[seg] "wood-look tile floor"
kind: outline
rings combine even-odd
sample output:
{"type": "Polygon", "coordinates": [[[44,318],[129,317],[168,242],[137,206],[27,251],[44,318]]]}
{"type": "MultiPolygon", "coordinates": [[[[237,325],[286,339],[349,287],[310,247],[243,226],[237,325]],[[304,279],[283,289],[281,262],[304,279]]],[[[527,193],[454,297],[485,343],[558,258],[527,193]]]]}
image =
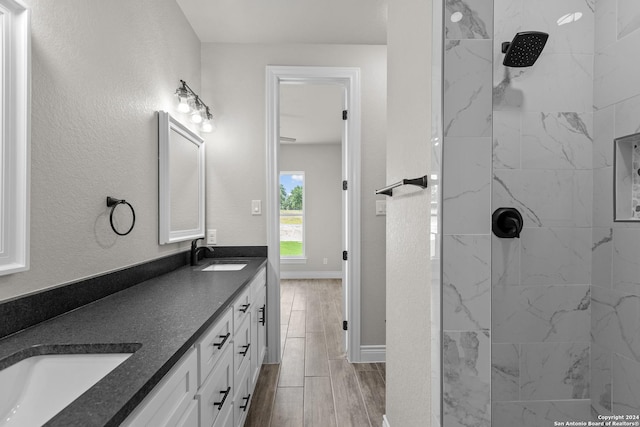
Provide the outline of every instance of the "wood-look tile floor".
{"type": "Polygon", "coordinates": [[[385,363],[372,363],[352,364],[347,361],[342,346],[342,289],[341,280],[318,279],[314,280],[281,280],[281,317],[282,361],[280,365],[263,365],[256,387],[245,427],[381,427],[385,401],[385,363]]]}

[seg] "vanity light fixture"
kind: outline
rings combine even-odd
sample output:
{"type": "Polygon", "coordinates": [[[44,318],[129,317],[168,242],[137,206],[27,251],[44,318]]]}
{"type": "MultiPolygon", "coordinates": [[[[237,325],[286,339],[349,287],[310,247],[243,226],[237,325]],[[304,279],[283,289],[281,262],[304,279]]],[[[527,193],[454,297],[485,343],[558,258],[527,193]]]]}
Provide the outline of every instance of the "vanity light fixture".
{"type": "Polygon", "coordinates": [[[213,122],[213,117],[208,106],[206,106],[205,109],[205,118],[203,122],[201,127],[203,132],[205,132],[209,133],[214,131],[215,129],[215,125],[213,122]]]}
{"type": "Polygon", "coordinates": [[[190,111],[189,100],[189,93],[185,87],[179,87],[176,91],[176,95],[178,99],[178,105],[177,110],[182,113],[187,113],[190,111]]]}
{"type": "Polygon", "coordinates": [[[180,85],[176,90],[175,94],[178,99],[178,105],[177,110],[182,113],[190,114],[190,118],[193,123],[201,125],[200,130],[208,133],[214,131],[215,127],[213,123],[213,116],[210,111],[210,107],[205,104],[201,99],[187,84],[184,80],[180,80],[180,85]]]}

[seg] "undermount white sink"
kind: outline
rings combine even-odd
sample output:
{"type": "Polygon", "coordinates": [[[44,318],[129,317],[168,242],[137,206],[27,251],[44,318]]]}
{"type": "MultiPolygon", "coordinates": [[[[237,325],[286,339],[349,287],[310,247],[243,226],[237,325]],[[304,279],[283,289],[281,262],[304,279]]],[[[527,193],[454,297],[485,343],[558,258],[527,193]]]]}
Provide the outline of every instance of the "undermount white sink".
{"type": "Polygon", "coordinates": [[[239,263],[230,263],[227,262],[223,263],[213,263],[207,267],[201,270],[204,271],[237,271],[241,270],[246,267],[247,263],[237,262],[239,263]]]}
{"type": "Polygon", "coordinates": [[[42,425],[54,416],[128,358],[133,353],[109,353],[107,354],[66,354],[44,355],[29,357],[0,371],[0,427],[17,427],[42,425]]]}

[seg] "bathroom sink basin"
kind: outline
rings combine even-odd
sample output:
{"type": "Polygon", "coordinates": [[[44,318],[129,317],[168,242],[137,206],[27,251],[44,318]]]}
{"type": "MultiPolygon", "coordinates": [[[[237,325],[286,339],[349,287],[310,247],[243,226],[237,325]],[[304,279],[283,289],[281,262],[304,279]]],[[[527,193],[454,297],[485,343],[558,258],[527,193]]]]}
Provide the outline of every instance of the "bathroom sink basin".
{"type": "Polygon", "coordinates": [[[25,359],[0,371],[0,427],[16,427],[42,425],[54,416],[128,358],[133,353],[109,353],[107,354],[61,354],[33,356],[25,359]]]}
{"type": "Polygon", "coordinates": [[[201,270],[203,271],[237,271],[241,270],[246,267],[247,263],[242,261],[225,261],[223,262],[214,262],[207,267],[201,270]]]}

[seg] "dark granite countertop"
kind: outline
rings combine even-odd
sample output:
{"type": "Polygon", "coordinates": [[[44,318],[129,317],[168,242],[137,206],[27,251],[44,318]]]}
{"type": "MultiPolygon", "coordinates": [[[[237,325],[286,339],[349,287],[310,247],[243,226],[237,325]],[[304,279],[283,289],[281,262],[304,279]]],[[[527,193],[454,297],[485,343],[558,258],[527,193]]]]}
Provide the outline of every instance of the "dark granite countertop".
{"type": "Polygon", "coordinates": [[[213,260],[204,258],[197,267],[184,267],[129,288],[0,340],[0,369],[31,354],[113,352],[136,350],[130,357],[48,422],[45,426],[116,426],[121,423],[229,305],[251,280],[260,268],[266,264],[266,258],[241,258],[249,263],[240,271],[200,272],[213,260]]]}

